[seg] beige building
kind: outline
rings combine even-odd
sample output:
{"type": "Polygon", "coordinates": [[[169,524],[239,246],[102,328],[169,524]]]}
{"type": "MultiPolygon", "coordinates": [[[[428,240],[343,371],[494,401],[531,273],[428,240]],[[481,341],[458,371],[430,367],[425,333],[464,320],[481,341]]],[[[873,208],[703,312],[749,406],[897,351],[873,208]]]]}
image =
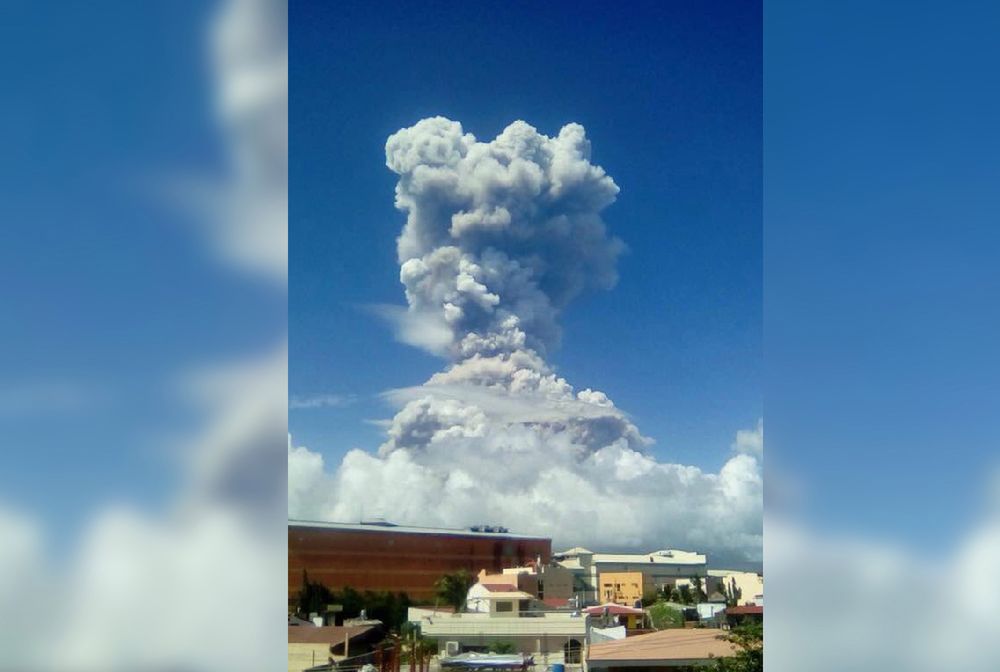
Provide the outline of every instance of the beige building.
{"type": "Polygon", "coordinates": [[[484,570],[480,571],[478,578],[479,583],[495,585],[509,585],[520,591],[526,592],[541,601],[568,601],[574,596],[574,576],[573,572],[557,564],[552,564],[534,564],[527,566],[503,569],[501,574],[489,574],[484,570]]]}
{"type": "MultiPolygon", "coordinates": [[[[526,612],[492,609],[487,612],[453,613],[424,608],[410,607],[407,618],[420,626],[422,635],[437,640],[440,656],[450,656],[472,651],[488,651],[492,643],[512,643],[516,652],[533,656],[536,667],[561,663],[567,665],[570,670],[579,670],[586,652],[589,617],[586,613],[575,611],[530,611],[526,612]]],[[[497,602],[519,600],[518,596],[498,596],[497,602]]]]}
{"type": "Polygon", "coordinates": [[[574,548],[552,556],[556,563],[573,573],[583,593],[584,600],[592,604],[601,601],[599,576],[604,573],[639,572],[643,573],[643,585],[646,590],[661,590],[666,586],[675,586],[679,580],[696,576],[707,577],[707,560],[705,555],[689,551],[667,549],[641,554],[611,554],[595,553],[585,548],[574,548]]]}
{"type": "Polygon", "coordinates": [[[600,599],[602,603],[613,603],[625,606],[634,607],[638,606],[644,594],[644,576],[642,572],[604,572],[599,575],[600,599]]]}

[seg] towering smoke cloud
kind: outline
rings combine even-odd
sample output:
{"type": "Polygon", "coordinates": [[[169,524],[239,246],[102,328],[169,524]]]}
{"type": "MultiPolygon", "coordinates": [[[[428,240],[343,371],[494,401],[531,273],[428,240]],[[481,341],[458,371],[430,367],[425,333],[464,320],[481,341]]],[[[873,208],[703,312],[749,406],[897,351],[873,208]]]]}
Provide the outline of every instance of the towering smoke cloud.
{"type": "MultiPolygon", "coordinates": [[[[585,288],[612,288],[623,243],[609,234],[600,213],[614,201],[620,189],[602,168],[590,163],[590,145],[582,126],[571,123],[549,138],[521,120],[509,125],[493,142],[479,142],[458,123],[437,116],[391,135],[386,146],[387,166],[399,176],[395,205],[408,216],[398,242],[401,282],[405,288],[407,308],[382,309],[396,324],[399,338],[446,358],[448,366],[421,386],[386,392],[386,397],[400,407],[376,456],[357,449],[348,453],[334,476],[325,475],[321,457],[305,449],[289,446],[290,516],[355,521],[363,512],[382,512],[397,522],[448,525],[501,521],[518,531],[551,535],[557,543],[661,548],[667,545],[720,549],[759,558],[761,533],[761,476],[756,452],[740,448],[717,475],[693,467],[660,463],[647,452],[651,443],[602,391],[576,390],[547,365],[543,356],[560,342],[559,312],[585,288]]],[[[734,445],[759,445],[743,438],[734,445]]]]}

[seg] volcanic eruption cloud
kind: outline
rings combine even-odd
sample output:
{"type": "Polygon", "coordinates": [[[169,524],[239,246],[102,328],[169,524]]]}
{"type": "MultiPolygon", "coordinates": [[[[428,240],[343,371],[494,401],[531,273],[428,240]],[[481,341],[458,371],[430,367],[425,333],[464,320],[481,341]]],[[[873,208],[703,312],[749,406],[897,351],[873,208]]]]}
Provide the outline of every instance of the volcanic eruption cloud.
{"type": "Polygon", "coordinates": [[[652,443],[604,393],[589,388],[577,391],[545,362],[545,355],[560,342],[559,312],[586,288],[611,288],[616,281],[616,263],[624,244],[608,232],[600,212],[615,201],[619,188],[604,170],[590,162],[590,146],[582,126],[568,123],[555,138],[545,136],[523,121],[513,122],[493,142],[479,142],[456,122],[437,116],[393,134],[386,143],[387,166],[399,176],[395,204],[408,218],[397,243],[401,278],[408,306],[379,309],[393,322],[399,339],[445,358],[448,365],[422,385],[384,393],[399,408],[376,455],[351,449],[333,474],[325,471],[322,455],[289,443],[289,515],[293,518],[346,521],[380,513],[396,523],[453,526],[498,522],[517,532],[551,536],[555,544],[647,550],[671,547],[713,551],[735,559],[760,560],[762,533],[762,425],[737,433],[730,458],[716,475],[695,467],[659,462],[648,450],[652,443]]]}

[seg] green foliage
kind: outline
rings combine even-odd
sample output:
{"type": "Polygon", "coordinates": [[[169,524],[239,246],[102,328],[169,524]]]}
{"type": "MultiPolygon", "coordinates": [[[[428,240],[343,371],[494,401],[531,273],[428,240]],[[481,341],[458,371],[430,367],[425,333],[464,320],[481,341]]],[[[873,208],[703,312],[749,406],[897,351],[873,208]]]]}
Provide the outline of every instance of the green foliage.
{"type": "Polygon", "coordinates": [[[696,602],[700,603],[707,600],[707,595],[704,589],[702,580],[700,576],[692,576],[691,581],[695,588],[694,598],[696,602]]]}
{"type": "Polygon", "coordinates": [[[310,581],[307,573],[304,569],[303,574],[303,584],[299,591],[298,600],[298,609],[301,616],[307,618],[311,612],[321,614],[325,612],[328,605],[334,603],[333,593],[322,583],[310,581]]]}
{"type": "Polygon", "coordinates": [[[350,587],[346,587],[339,593],[331,591],[322,583],[310,581],[306,572],[303,572],[303,586],[298,595],[298,611],[301,616],[306,617],[311,613],[324,613],[328,605],[337,604],[342,605],[342,614],[344,618],[358,618],[363,610],[368,618],[382,621],[390,630],[398,630],[406,623],[408,607],[412,604],[410,598],[404,593],[394,593],[386,591],[366,591],[362,593],[350,587]]]}
{"type": "Polygon", "coordinates": [[[516,647],[514,643],[506,641],[498,641],[496,642],[491,642],[488,647],[488,651],[491,653],[502,654],[511,654],[516,652],[516,647]]]}
{"type": "Polygon", "coordinates": [[[684,621],[683,613],[677,609],[669,605],[664,601],[658,601],[647,609],[653,626],[656,630],[675,627],[683,627],[684,621]]]}
{"type": "Polygon", "coordinates": [[[717,659],[712,669],[718,672],[763,672],[763,626],[757,622],[736,627],[720,637],[729,641],[737,647],[737,652],[734,656],[717,659]]]}
{"type": "Polygon", "coordinates": [[[678,601],[684,604],[693,604],[693,598],[691,592],[690,586],[685,584],[679,587],[679,599],[678,601]]]}
{"type": "Polygon", "coordinates": [[[466,603],[468,590],[475,581],[472,575],[467,570],[463,569],[453,573],[445,574],[435,582],[435,591],[438,598],[443,602],[454,607],[457,612],[464,610],[466,603]]]}
{"type": "Polygon", "coordinates": [[[726,600],[727,606],[737,606],[742,596],[742,590],[737,587],[735,579],[734,577],[728,585],[723,582],[723,587],[726,600]]]}

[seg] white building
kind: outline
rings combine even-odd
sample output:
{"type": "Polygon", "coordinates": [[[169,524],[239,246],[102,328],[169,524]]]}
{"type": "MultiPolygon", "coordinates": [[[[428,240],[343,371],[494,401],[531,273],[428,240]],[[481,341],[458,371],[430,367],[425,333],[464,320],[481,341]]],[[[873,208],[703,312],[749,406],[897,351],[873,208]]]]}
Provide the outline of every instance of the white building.
{"type": "Polygon", "coordinates": [[[641,554],[609,554],[595,553],[585,548],[578,547],[553,555],[553,560],[573,572],[586,601],[591,603],[599,601],[599,577],[601,573],[624,572],[642,572],[644,586],[659,590],[666,586],[675,586],[679,579],[686,579],[693,576],[707,577],[707,559],[705,555],[694,552],[672,549],[667,549],[641,554]]]}
{"type": "Polygon", "coordinates": [[[491,644],[506,643],[513,645],[515,651],[533,656],[536,665],[566,664],[572,669],[581,664],[585,654],[590,617],[586,613],[565,611],[510,611],[495,609],[497,603],[507,601],[513,606],[521,598],[512,596],[495,599],[490,612],[452,613],[426,608],[411,607],[408,611],[408,620],[419,625],[423,635],[437,640],[440,656],[451,656],[470,651],[488,651],[491,644]]]}
{"type": "Polygon", "coordinates": [[[536,608],[536,599],[529,593],[517,590],[514,585],[509,585],[485,583],[476,583],[471,586],[467,594],[466,611],[472,613],[484,613],[516,615],[536,608]]]}

